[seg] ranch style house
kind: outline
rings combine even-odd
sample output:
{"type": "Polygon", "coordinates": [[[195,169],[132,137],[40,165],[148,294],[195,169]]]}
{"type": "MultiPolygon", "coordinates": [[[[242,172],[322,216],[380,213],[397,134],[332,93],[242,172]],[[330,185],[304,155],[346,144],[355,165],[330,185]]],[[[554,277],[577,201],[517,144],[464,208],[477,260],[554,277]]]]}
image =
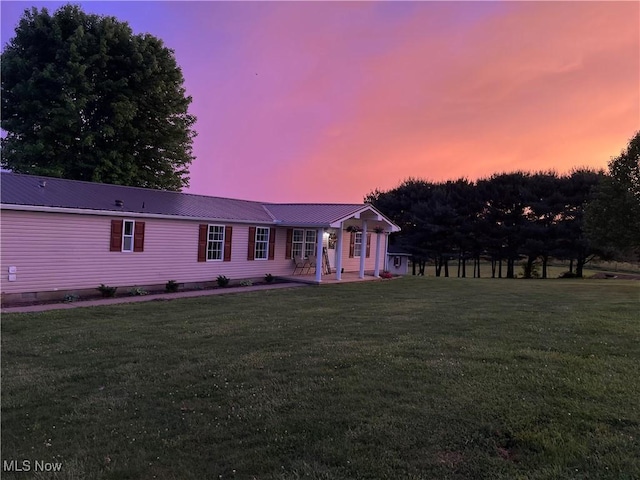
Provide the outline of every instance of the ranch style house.
{"type": "Polygon", "coordinates": [[[101,284],[120,287],[147,286],[163,287],[169,279],[185,285],[213,282],[220,274],[234,280],[263,278],[267,273],[276,277],[305,274],[318,284],[329,275],[340,281],[344,272],[357,272],[360,278],[369,275],[378,276],[387,259],[388,233],[400,231],[398,227],[370,204],[341,204],[267,203],[3,172],[1,176],[1,258],[3,303],[23,303],[90,289],[94,291],[101,284]]]}

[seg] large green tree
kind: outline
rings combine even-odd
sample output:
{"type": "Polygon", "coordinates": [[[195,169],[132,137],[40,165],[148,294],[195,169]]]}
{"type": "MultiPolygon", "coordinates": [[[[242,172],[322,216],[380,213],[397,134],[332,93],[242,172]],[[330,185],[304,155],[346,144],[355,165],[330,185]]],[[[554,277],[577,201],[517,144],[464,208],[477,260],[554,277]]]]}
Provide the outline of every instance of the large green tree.
{"type": "Polygon", "coordinates": [[[111,17],[86,14],[78,6],[66,5],[52,15],[45,9],[25,10],[13,37],[2,52],[1,111],[1,126],[5,133],[2,143],[2,166],[15,172],[178,191],[188,185],[189,166],[193,159],[192,149],[194,116],[187,113],[191,98],[185,94],[183,75],[176,62],[173,51],[164,46],[162,41],[148,34],[134,35],[128,24],[111,17]]]}
{"type": "Polygon", "coordinates": [[[586,218],[586,229],[589,239],[601,248],[608,249],[620,257],[633,251],[640,251],[640,132],[637,132],[623,152],[609,162],[609,170],[596,192],[595,197],[587,206],[585,214],[586,218]]]}

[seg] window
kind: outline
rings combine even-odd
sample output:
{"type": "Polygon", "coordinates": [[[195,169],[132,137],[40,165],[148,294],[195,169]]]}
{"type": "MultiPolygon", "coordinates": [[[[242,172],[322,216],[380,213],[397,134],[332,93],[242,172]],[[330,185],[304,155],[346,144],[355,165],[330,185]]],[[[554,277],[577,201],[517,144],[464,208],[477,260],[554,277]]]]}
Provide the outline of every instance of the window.
{"type": "Polygon", "coordinates": [[[110,251],[115,252],[144,252],[145,221],[123,220],[111,220],[110,245],[110,251]]]}
{"type": "Polygon", "coordinates": [[[257,227],[255,235],[255,259],[268,259],[269,236],[270,230],[269,228],[261,227],[257,227]]]}
{"type": "Polygon", "coordinates": [[[316,236],[317,232],[314,230],[305,230],[305,258],[309,258],[311,256],[315,255],[316,251],[316,236]]]}
{"type": "Polygon", "coordinates": [[[366,250],[365,250],[364,238],[361,232],[354,232],[352,231],[350,235],[349,250],[349,258],[358,257],[362,257],[363,253],[368,259],[370,255],[370,246],[371,234],[367,232],[366,239],[366,250]]]}
{"type": "Polygon", "coordinates": [[[218,261],[231,261],[233,228],[231,226],[199,224],[198,229],[198,239],[197,262],[218,261]]]}
{"type": "Polygon", "coordinates": [[[207,261],[212,260],[212,261],[223,260],[224,242],[225,235],[224,234],[225,227],[220,225],[208,225],[207,245],[206,250],[207,254],[206,257],[207,261]]]}
{"type": "Polygon", "coordinates": [[[268,227],[255,227],[251,226],[248,230],[248,239],[247,260],[251,261],[256,260],[274,260],[275,251],[276,229],[268,227]]]}
{"type": "Polygon", "coordinates": [[[130,220],[125,220],[123,223],[122,246],[121,251],[126,252],[133,252],[134,236],[134,226],[135,222],[130,220]]]}
{"type": "Polygon", "coordinates": [[[294,258],[299,257],[297,258],[302,258],[304,254],[304,230],[295,229],[293,230],[292,249],[292,257],[294,258]]]}
{"type": "Polygon", "coordinates": [[[317,234],[316,230],[293,229],[291,237],[291,254],[292,258],[308,258],[316,254],[316,246],[317,234]]]}
{"type": "Polygon", "coordinates": [[[357,232],[355,233],[354,244],[354,257],[360,257],[362,252],[362,232],[357,232]]]}

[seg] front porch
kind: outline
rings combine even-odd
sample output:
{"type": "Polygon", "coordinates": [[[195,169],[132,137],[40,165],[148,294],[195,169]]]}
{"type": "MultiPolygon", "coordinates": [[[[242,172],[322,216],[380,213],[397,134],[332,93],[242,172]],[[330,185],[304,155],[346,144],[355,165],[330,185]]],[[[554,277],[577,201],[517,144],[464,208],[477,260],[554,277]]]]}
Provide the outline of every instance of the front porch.
{"type": "Polygon", "coordinates": [[[280,275],[276,278],[292,282],[317,285],[322,284],[332,284],[381,280],[381,278],[374,275],[374,271],[367,271],[363,277],[360,277],[359,272],[345,272],[341,274],[341,279],[337,279],[335,273],[327,274],[323,274],[320,281],[317,280],[315,273],[292,275],[280,275]]]}
{"type": "Polygon", "coordinates": [[[286,228],[285,259],[291,260],[291,269],[288,273],[283,266],[278,271],[278,277],[317,284],[328,282],[341,282],[346,273],[345,281],[367,280],[377,278],[386,266],[388,235],[393,232],[398,232],[400,228],[369,204],[361,205],[312,205],[302,209],[300,205],[291,205],[277,207],[281,210],[276,212],[283,220],[281,226],[286,228]]]}

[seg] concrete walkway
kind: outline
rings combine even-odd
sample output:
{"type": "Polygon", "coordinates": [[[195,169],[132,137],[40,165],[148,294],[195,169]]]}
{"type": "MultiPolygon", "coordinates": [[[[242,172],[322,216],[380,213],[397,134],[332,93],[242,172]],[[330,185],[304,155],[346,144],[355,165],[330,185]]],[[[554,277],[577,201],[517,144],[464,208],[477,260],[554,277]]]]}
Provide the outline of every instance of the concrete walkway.
{"type": "Polygon", "coordinates": [[[142,296],[138,296],[107,298],[65,303],[55,303],[1,308],[1,313],[26,313],[78,308],[119,304],[145,302],[157,300],[168,300],[216,295],[250,292],[254,291],[278,289],[293,288],[308,286],[308,284],[290,282],[242,287],[221,288],[206,290],[199,290],[170,293],[154,294],[142,296]]]}

